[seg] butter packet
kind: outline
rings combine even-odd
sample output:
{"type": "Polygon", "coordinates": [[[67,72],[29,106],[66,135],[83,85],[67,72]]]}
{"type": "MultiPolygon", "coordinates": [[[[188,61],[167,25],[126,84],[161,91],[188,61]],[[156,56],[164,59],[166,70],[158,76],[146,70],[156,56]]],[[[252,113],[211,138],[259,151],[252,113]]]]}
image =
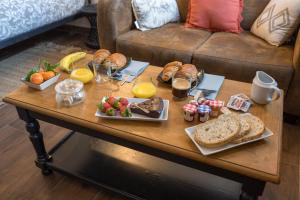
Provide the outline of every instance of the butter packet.
{"type": "Polygon", "coordinates": [[[244,94],[240,93],[242,94],[239,94],[231,96],[228,102],[227,107],[236,110],[240,110],[244,112],[248,112],[250,108],[252,103],[249,97],[248,97],[244,94]]]}

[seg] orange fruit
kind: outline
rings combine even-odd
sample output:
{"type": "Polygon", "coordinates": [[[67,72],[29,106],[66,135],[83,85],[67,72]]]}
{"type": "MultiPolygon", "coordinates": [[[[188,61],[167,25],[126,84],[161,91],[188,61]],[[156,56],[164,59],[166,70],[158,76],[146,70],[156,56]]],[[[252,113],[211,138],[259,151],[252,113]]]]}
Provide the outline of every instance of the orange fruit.
{"type": "Polygon", "coordinates": [[[55,73],[52,71],[48,71],[44,72],[41,72],[42,75],[44,80],[45,80],[45,81],[50,79],[55,76],[55,73]]]}
{"type": "Polygon", "coordinates": [[[42,83],[44,81],[43,77],[41,73],[35,73],[31,75],[30,78],[30,82],[34,84],[38,84],[38,85],[42,83]]]}

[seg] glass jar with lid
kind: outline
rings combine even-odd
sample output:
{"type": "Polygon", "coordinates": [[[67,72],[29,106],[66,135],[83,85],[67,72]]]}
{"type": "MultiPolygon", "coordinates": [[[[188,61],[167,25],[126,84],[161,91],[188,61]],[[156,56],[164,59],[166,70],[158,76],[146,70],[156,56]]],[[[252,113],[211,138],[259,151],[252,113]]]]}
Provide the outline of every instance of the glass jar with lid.
{"type": "Polygon", "coordinates": [[[84,101],[85,97],[84,86],[82,82],[77,80],[67,79],[65,79],[57,84],[55,87],[56,95],[56,101],[59,106],[64,106],[69,107],[80,103],[84,101]]]}

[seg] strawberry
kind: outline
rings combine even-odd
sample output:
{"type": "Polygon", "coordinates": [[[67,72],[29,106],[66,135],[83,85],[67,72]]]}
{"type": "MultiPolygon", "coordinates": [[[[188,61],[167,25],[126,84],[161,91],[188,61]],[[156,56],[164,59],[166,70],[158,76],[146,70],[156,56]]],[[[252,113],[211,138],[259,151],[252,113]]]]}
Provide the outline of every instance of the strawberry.
{"type": "Polygon", "coordinates": [[[108,108],[111,108],[111,105],[106,102],[102,103],[104,102],[100,102],[97,106],[100,111],[104,113],[105,113],[108,108]]]}
{"type": "Polygon", "coordinates": [[[110,96],[107,101],[112,107],[113,105],[116,100],[114,97],[110,96]]]}
{"type": "Polygon", "coordinates": [[[117,100],[116,100],[113,105],[114,108],[118,109],[123,105],[117,100]]]}
{"type": "Polygon", "coordinates": [[[104,104],[103,102],[104,112],[106,112],[106,110],[112,107],[109,103],[105,102],[104,104]]]}
{"type": "Polygon", "coordinates": [[[97,104],[98,109],[102,112],[105,112],[105,110],[104,106],[102,102],[98,103],[100,104],[97,104]]]}
{"type": "Polygon", "coordinates": [[[128,105],[128,101],[127,98],[120,98],[119,101],[123,106],[127,106],[128,105]]]}
{"type": "Polygon", "coordinates": [[[123,106],[121,106],[120,109],[120,115],[123,117],[131,117],[132,116],[131,111],[127,108],[129,107],[123,106]]]}
{"type": "Polygon", "coordinates": [[[104,102],[107,102],[109,97],[105,96],[102,98],[103,103],[104,102]]]}
{"type": "Polygon", "coordinates": [[[115,116],[116,114],[115,109],[111,107],[106,110],[106,114],[109,116],[115,116]]]}

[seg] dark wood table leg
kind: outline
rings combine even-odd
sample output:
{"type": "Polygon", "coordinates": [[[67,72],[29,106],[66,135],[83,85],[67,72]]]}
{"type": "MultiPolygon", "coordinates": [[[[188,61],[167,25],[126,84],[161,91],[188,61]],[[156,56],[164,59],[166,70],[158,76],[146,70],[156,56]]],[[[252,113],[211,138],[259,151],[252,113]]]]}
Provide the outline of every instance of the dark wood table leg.
{"type": "Polygon", "coordinates": [[[26,122],[26,129],[29,134],[29,136],[30,140],[33,145],[34,148],[37,155],[37,159],[35,161],[36,166],[39,167],[44,175],[48,175],[52,173],[52,170],[47,167],[47,162],[51,160],[52,159],[50,155],[49,156],[45,148],[42,132],[41,134],[40,130],[40,126],[38,121],[30,115],[30,114],[27,110],[20,108],[17,107],[17,111],[20,118],[21,119],[26,122]]]}
{"type": "Polygon", "coordinates": [[[259,196],[261,196],[264,190],[265,184],[265,182],[261,181],[253,181],[255,182],[244,183],[242,187],[242,190],[240,196],[240,200],[257,200],[259,196]]]}

